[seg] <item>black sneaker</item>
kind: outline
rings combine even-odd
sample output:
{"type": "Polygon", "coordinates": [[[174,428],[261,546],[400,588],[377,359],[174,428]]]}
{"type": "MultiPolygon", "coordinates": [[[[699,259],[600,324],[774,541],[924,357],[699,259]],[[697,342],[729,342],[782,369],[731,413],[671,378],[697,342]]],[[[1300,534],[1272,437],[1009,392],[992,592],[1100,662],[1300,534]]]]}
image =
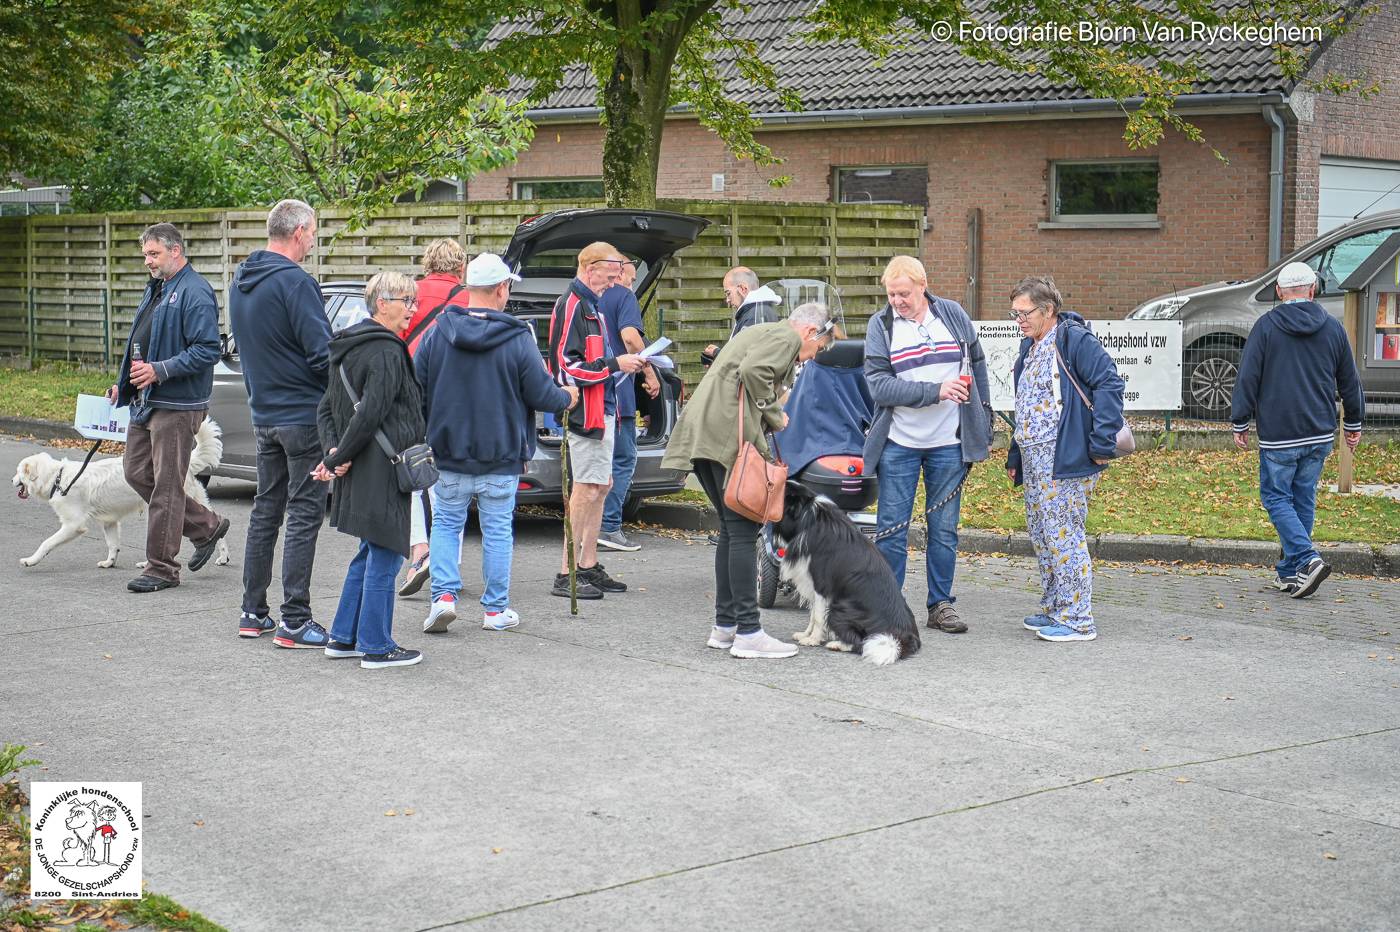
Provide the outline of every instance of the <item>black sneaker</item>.
{"type": "Polygon", "coordinates": [[[371,669],[415,665],[423,659],[420,651],[397,647],[386,654],[364,654],[359,665],[363,668],[371,669]]]}
{"type": "Polygon", "coordinates": [[[1296,574],[1297,588],[1289,594],[1294,598],[1302,598],[1312,595],[1331,572],[1331,567],[1319,557],[1314,557],[1296,574]]]}
{"type": "Polygon", "coordinates": [[[612,578],[607,574],[603,565],[599,563],[589,568],[578,568],[577,573],[581,583],[585,578],[594,586],[606,593],[618,593],[627,591],[627,584],[612,578]]]}
{"type": "Polygon", "coordinates": [[[327,657],[336,659],[351,658],[362,658],[366,656],[362,651],[357,650],[354,644],[332,640],[324,647],[324,652],[327,657]]]}
{"type": "MultiPolygon", "coordinates": [[[[604,598],[604,592],[591,582],[582,571],[576,571],[576,595],[579,600],[595,600],[604,598]]],[[[551,591],[552,595],[566,598],[570,598],[569,578],[567,574],[557,574],[551,591]]]]}
{"type": "Polygon", "coordinates": [[[187,568],[192,572],[200,570],[208,561],[215,551],[217,544],[228,532],[230,528],[230,520],[223,518],[212,536],[206,541],[197,545],[187,564],[187,568]]]}
{"type": "Polygon", "coordinates": [[[277,622],[268,615],[258,616],[251,613],[243,612],[240,617],[238,635],[245,638],[256,638],[266,632],[276,630],[277,622]]]}
{"type": "Polygon", "coordinates": [[[127,583],[128,590],[135,593],[148,593],[176,587],[180,584],[176,581],[142,574],[127,583]]]}
{"type": "Polygon", "coordinates": [[[296,628],[287,627],[284,618],[275,631],[273,642],[278,647],[292,649],[322,649],[331,641],[328,633],[321,625],[313,621],[308,621],[296,628]]]}

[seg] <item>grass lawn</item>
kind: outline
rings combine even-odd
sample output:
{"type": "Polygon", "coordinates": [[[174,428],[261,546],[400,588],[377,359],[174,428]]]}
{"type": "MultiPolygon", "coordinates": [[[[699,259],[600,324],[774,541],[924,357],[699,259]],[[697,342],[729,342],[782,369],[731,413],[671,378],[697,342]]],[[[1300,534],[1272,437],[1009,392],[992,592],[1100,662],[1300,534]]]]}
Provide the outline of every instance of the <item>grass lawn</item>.
{"type": "Polygon", "coordinates": [[[62,363],[47,363],[34,370],[21,370],[0,367],[0,414],[45,419],[69,424],[73,422],[77,394],[103,395],[115,381],[114,373],[95,369],[82,369],[62,363]]]}
{"type": "MultiPolygon", "coordinates": [[[[1232,451],[1143,451],[1112,465],[1103,475],[1091,501],[1089,527],[1090,533],[1173,534],[1194,537],[1273,540],[1277,537],[1258,499],[1258,452],[1240,453],[1232,451]]],[[[1326,490],[1325,486],[1336,481],[1337,455],[1329,457],[1319,493],[1314,538],[1319,541],[1389,543],[1400,541],[1400,503],[1386,498],[1356,494],[1341,496],[1326,490]]],[[[991,459],[976,466],[964,487],[961,510],[962,527],[1004,531],[1025,530],[1024,506],[1020,489],[1011,488],[1003,467],[1005,451],[994,451],[991,459]]],[[[1361,446],[1356,454],[1355,477],[1356,484],[1400,484],[1400,442],[1361,446]]],[[[707,501],[701,493],[688,491],[671,498],[695,502],[707,501]]],[[[921,490],[915,507],[921,512],[925,505],[921,490]]]]}

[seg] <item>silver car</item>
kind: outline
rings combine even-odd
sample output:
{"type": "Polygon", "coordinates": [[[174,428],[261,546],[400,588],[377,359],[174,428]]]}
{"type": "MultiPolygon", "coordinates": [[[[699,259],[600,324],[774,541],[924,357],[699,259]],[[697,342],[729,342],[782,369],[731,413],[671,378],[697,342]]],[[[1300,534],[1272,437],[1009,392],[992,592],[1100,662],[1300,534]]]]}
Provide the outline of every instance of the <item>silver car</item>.
{"type": "MultiPolygon", "coordinates": [[[[1338,319],[1343,316],[1344,294],[1339,286],[1390,235],[1400,230],[1400,211],[1386,211],[1355,220],[1329,232],[1287,256],[1258,277],[1245,281],[1228,281],[1182,289],[1145,302],[1128,315],[1129,320],[1181,319],[1183,326],[1183,414],[1192,418],[1223,419],[1229,416],[1231,397],[1244,343],[1255,321],[1278,304],[1275,288],[1277,274],[1287,262],[1303,261],[1319,273],[1319,290],[1316,300],[1338,319]]],[[[1357,362],[1368,403],[1393,404],[1400,400],[1400,368],[1366,367],[1365,340],[1357,348],[1357,362]]]]}
{"type": "MultiPolygon", "coordinates": [[[[672,255],[694,242],[709,222],[703,219],[665,211],[610,209],[558,211],[520,223],[503,258],[524,279],[513,288],[507,311],[531,323],[543,355],[547,350],[549,322],[554,302],[575,275],[577,254],[585,245],[602,239],[633,259],[639,272],[634,286],[645,313],[655,298],[655,284],[672,255]]],[[[631,520],[645,497],[675,493],[684,487],[684,475],[659,467],[671,432],[676,422],[682,385],[676,376],[663,373],[661,396],[653,400],[638,388],[638,406],[645,428],[639,427],[637,467],[623,516],[631,520]]],[[[224,456],[214,475],[256,482],[256,450],[246,392],[235,344],[225,336],[223,357],[216,368],[211,414],[223,428],[224,456]]],[[[560,503],[562,493],[559,455],[560,429],[552,414],[537,413],[538,450],[519,480],[519,503],[560,503]]],[[[363,281],[331,281],[321,286],[333,332],[366,318],[363,281]]]]}

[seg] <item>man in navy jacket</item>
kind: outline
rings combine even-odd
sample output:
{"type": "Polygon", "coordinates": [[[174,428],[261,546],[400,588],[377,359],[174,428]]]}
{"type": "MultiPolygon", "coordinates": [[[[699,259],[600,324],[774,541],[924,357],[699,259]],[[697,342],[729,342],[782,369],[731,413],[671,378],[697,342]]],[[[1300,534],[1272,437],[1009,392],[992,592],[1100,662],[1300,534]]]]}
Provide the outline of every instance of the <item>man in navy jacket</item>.
{"type": "Polygon", "coordinates": [[[317,408],[326,390],[331,332],[318,284],[300,265],[317,243],[315,211],[302,201],[282,200],[268,213],[268,247],[253,252],[236,270],[229,292],[230,319],[248,392],[257,449],[258,488],[249,521],[244,570],[244,589],[239,636],[253,638],[275,628],[274,645],[287,648],[324,648],[330,640],[325,630],[312,619],[309,590],[319,531],[324,518],[326,491],[310,474],[324,457],[317,426],[317,408]],[[270,616],[267,601],[274,550],[284,517],[286,522],[282,567],[283,599],[280,624],[270,616]]]}
{"type": "Polygon", "coordinates": [[[218,309],[213,289],[187,262],[182,234],[170,223],[159,223],[145,229],[140,237],[145,264],[151,277],[136,314],[116,384],[107,393],[115,405],[131,407],[123,469],[126,482],[148,503],[147,564],[142,574],[127,583],[130,591],[147,594],[179,585],[178,553],[183,535],[197,545],[187,567],[196,572],[210,558],[218,541],[228,532],[230,523],[184,493],[195,434],[205,420],[212,391],[213,369],[219,357],[218,309]]]}
{"type": "Polygon", "coordinates": [[[1317,484],[1337,428],[1336,399],[1340,394],[1344,408],[1344,440],[1353,450],[1359,442],[1365,402],[1350,343],[1343,327],[1315,302],[1316,273],[1303,262],[1291,262],[1280,271],[1276,287],[1281,304],[1260,318],[1247,338],[1233,394],[1231,417],[1237,447],[1246,450],[1250,420],[1258,422],[1261,500],[1279,536],[1284,555],[1276,565],[1278,589],[1297,599],[1313,594],[1331,571],[1311,542],[1317,484]]]}
{"type": "Polygon", "coordinates": [[[467,265],[465,278],[470,306],[446,305],[421,343],[414,359],[423,394],[428,439],[441,475],[435,493],[429,555],[433,604],[422,628],[429,633],[445,632],[457,615],[461,535],[472,499],[476,497],[483,538],[483,629],[504,630],[518,625],[519,615],[508,606],[513,543],[512,519],[519,479],[536,450],[534,411],[559,412],[573,407],[579,396],[577,387],[557,387],[546,368],[529,325],[505,312],[512,282],[520,280],[497,255],[483,252],[467,265]]]}

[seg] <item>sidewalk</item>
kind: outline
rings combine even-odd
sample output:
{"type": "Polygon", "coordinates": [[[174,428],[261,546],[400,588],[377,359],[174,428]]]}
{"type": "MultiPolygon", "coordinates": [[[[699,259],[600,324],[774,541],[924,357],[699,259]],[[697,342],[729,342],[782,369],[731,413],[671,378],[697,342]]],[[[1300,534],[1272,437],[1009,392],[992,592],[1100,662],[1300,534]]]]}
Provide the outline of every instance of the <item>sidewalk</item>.
{"type": "MultiPolygon", "coordinates": [[[[124,592],[145,538],[139,520],[128,524],[119,570],[97,570],[103,550],[96,530],[27,570],[17,563],[56,523],[47,505],[11,497],[2,512],[0,584],[12,599],[0,622],[0,699],[6,740],[28,744],[47,769],[27,779],[142,780],[147,883],[232,930],[621,929],[1218,929],[1391,928],[1399,914],[1400,796],[1394,769],[1400,739],[1400,586],[1376,579],[1333,576],[1314,599],[1296,602],[1264,589],[1265,571],[1097,565],[1098,642],[1064,645],[1039,642],[1018,623],[1035,606],[1034,567],[1025,557],[963,557],[956,588],[968,635],[927,634],[920,654],[886,669],[814,648],[784,662],[738,661],[704,646],[713,597],[713,551],[699,534],[643,534],[644,550],[604,559],[635,591],[582,605],[577,619],[546,592],[558,558],[558,522],[519,521],[513,599],[524,621],[516,632],[485,633],[472,620],[479,589],[479,537],[468,532],[462,619],[442,637],[419,633],[424,597],[399,602],[395,636],[427,657],[414,669],[373,671],[235,636],[249,487],[214,482],[215,505],[233,520],[231,567],[209,566],[169,592],[139,597],[124,592]]],[[[329,620],[353,541],[325,528],[312,591],[318,618],[329,620]]],[[[806,621],[789,609],[764,614],[771,632],[786,637],[806,621]]],[[[10,471],[34,446],[0,440],[0,468],[10,471]]],[[[923,578],[913,572],[905,594],[920,608],[923,578]]]]}

